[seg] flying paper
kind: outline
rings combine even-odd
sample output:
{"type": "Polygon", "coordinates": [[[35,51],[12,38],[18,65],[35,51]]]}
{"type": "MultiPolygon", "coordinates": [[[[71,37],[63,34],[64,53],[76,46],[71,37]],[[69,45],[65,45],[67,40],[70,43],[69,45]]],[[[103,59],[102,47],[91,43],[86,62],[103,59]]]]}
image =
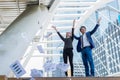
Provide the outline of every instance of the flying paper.
{"type": "Polygon", "coordinates": [[[13,71],[17,78],[18,78],[26,73],[26,72],[18,60],[16,61],[10,65],[11,70],[13,71]]]}
{"type": "Polygon", "coordinates": [[[42,45],[41,45],[37,46],[37,47],[40,53],[44,53],[44,51],[42,45]]]}
{"type": "Polygon", "coordinates": [[[48,61],[43,65],[45,66],[43,66],[46,72],[53,71],[57,70],[56,69],[56,64],[54,63],[51,62],[53,61],[48,61]]]}
{"type": "Polygon", "coordinates": [[[50,37],[52,34],[52,32],[49,33],[43,37],[47,38],[50,37]]]}
{"type": "Polygon", "coordinates": [[[43,71],[42,70],[32,69],[31,70],[31,74],[30,74],[33,78],[36,77],[43,77],[43,71]]]}
{"type": "Polygon", "coordinates": [[[58,68],[63,71],[67,71],[69,67],[69,64],[62,63],[58,63],[60,64],[57,64],[57,68],[58,68]]]}

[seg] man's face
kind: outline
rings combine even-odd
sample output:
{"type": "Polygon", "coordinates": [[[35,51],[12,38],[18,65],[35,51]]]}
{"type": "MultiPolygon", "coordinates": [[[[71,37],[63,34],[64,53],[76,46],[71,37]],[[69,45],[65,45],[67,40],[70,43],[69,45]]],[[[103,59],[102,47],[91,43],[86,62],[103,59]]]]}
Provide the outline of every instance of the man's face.
{"type": "Polygon", "coordinates": [[[85,28],[81,28],[80,31],[83,35],[86,31],[86,29],[85,28]]]}

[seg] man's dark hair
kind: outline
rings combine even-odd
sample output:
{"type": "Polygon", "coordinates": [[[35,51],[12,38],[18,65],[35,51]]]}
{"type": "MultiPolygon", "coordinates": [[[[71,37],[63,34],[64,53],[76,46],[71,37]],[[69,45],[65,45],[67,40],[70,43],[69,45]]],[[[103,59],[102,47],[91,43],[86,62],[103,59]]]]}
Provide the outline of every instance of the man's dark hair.
{"type": "Polygon", "coordinates": [[[87,28],[85,26],[81,26],[80,28],[80,32],[82,28],[86,28],[85,29],[87,28]]]}

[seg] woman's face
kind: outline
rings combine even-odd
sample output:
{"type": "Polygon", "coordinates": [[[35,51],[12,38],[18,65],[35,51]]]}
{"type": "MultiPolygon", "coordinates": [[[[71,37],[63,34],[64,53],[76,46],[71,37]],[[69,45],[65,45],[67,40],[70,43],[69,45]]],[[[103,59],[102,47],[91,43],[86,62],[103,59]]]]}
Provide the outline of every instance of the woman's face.
{"type": "Polygon", "coordinates": [[[68,38],[72,36],[71,33],[72,32],[66,32],[66,37],[68,38]]]}

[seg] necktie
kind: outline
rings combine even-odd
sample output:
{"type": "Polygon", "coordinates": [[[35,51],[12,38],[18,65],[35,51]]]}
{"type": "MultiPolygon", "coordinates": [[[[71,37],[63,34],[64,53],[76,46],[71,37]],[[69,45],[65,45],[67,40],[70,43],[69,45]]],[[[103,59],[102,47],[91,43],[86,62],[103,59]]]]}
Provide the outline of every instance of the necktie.
{"type": "Polygon", "coordinates": [[[81,48],[85,47],[84,46],[83,41],[83,34],[81,37],[81,48]]]}

